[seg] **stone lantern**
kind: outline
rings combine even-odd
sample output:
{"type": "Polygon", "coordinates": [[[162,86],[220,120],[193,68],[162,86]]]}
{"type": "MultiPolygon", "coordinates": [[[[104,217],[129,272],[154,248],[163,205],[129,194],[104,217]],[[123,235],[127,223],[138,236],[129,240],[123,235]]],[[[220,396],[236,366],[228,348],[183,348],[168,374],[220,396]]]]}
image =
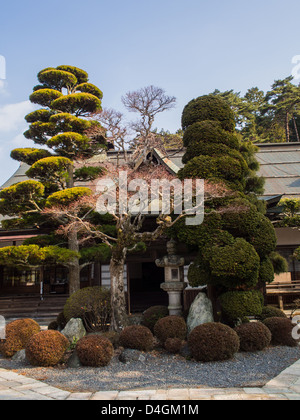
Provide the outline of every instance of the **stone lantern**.
{"type": "Polygon", "coordinates": [[[182,293],[187,286],[187,285],[184,281],[184,271],[185,259],[177,255],[176,241],[172,239],[171,241],[167,243],[167,249],[168,255],[160,259],[156,260],[156,265],[161,268],[164,268],[165,272],[165,282],[160,287],[169,294],[169,311],[170,315],[182,316],[182,293]]]}

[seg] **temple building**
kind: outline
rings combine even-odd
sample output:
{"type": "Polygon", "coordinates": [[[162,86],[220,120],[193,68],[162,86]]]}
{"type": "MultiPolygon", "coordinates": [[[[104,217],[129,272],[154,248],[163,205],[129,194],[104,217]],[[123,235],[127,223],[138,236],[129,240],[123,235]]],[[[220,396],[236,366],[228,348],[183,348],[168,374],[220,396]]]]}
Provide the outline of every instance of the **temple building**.
{"type": "MultiPolygon", "coordinates": [[[[175,276],[175,269],[180,269],[182,286],[178,289],[183,297],[182,306],[187,310],[199,291],[189,287],[187,277],[188,267],[195,257],[181,244],[177,244],[176,254],[180,263],[179,267],[174,267],[170,264],[164,264],[163,260],[167,255],[168,246],[166,241],[160,240],[154,243],[143,255],[130,255],[127,261],[124,279],[127,295],[128,309],[131,313],[143,311],[150,306],[159,305],[168,305],[168,292],[171,292],[170,285],[172,278],[166,279],[166,268],[171,267],[169,276],[175,276]]],[[[258,145],[259,149],[257,156],[260,166],[259,174],[265,178],[265,192],[260,198],[266,201],[268,210],[268,215],[272,219],[281,211],[278,205],[282,197],[289,197],[300,198],[300,143],[279,143],[277,144],[264,144],[258,145]]],[[[32,299],[50,296],[61,297],[62,302],[68,295],[68,271],[63,266],[43,267],[43,283],[41,288],[41,270],[31,271],[22,271],[12,268],[0,267],[0,306],[7,308],[3,302],[12,301],[18,297],[27,295],[28,303],[32,299]]],[[[296,248],[300,247],[300,231],[290,228],[276,228],[279,253],[289,261],[289,272],[281,276],[282,281],[300,281],[300,263],[291,258],[296,248]]],[[[110,286],[109,265],[97,263],[86,267],[81,274],[81,287],[94,286],[110,286]]],[[[159,150],[153,149],[152,158],[165,167],[170,173],[175,174],[183,167],[182,160],[185,150],[170,150],[167,158],[159,150]]],[[[31,229],[8,231],[0,228],[0,247],[21,245],[25,239],[39,235],[47,232],[38,231],[31,229]]],[[[22,163],[16,172],[1,188],[5,188],[27,179],[25,174],[29,167],[22,163]]],[[[105,157],[101,156],[92,158],[94,164],[100,163],[107,159],[112,162],[119,163],[122,156],[114,150],[108,150],[105,157]]],[[[175,300],[178,305],[178,296],[172,296],[175,300]]],[[[13,313],[13,302],[11,310],[13,313]]]]}

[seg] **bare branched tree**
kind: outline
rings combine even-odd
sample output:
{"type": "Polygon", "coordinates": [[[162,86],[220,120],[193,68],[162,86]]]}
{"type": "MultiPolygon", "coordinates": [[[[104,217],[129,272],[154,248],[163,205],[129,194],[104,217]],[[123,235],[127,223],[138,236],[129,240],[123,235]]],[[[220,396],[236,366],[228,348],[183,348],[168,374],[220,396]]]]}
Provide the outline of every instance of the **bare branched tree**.
{"type": "Polygon", "coordinates": [[[153,126],[156,116],[160,113],[174,108],[176,104],[176,98],[172,96],[168,96],[163,89],[153,86],[149,86],[133,92],[128,92],[122,99],[123,104],[128,111],[131,112],[137,113],[141,116],[139,120],[131,124],[131,127],[136,134],[135,145],[135,156],[142,153],[146,162],[148,153],[150,149],[150,144],[153,148],[153,143],[155,140],[156,135],[153,131],[153,126]]]}
{"type": "MultiPolygon", "coordinates": [[[[122,153],[126,162],[127,162],[128,158],[128,149],[130,149],[132,145],[131,139],[132,135],[128,122],[127,124],[123,114],[113,109],[104,109],[92,115],[92,119],[97,121],[101,123],[106,132],[106,138],[108,143],[111,144],[114,149],[122,153]]],[[[95,135],[95,129],[97,129],[97,126],[90,128],[91,133],[89,134],[95,135]]]]}

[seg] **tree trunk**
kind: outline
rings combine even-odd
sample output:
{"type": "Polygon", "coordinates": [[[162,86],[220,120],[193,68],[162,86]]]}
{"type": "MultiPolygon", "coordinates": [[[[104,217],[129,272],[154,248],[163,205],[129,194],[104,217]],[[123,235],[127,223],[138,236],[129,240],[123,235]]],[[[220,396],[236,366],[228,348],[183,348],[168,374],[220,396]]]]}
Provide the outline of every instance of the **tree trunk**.
{"type": "Polygon", "coordinates": [[[74,186],[74,166],[72,165],[71,164],[68,168],[68,175],[67,188],[73,188],[74,186]]]}
{"type": "Polygon", "coordinates": [[[123,330],[128,324],[128,316],[126,306],[126,301],[124,279],[124,266],[127,258],[113,255],[111,261],[110,265],[111,287],[111,305],[112,309],[111,320],[111,324],[110,329],[113,331],[119,332],[123,330]]]}
{"type": "Polygon", "coordinates": [[[296,134],[297,142],[300,142],[299,132],[298,129],[295,117],[294,115],[293,118],[294,126],[296,134]]]}
{"type": "MultiPolygon", "coordinates": [[[[70,296],[79,290],[80,290],[80,269],[79,258],[74,258],[71,262],[69,266],[69,290],[70,296]]],[[[79,248],[77,232],[72,230],[69,234],[68,239],[68,246],[69,250],[79,253],[79,248]]]]}
{"type": "Polygon", "coordinates": [[[290,131],[289,124],[290,120],[289,117],[289,113],[286,113],[285,127],[286,133],[286,141],[289,142],[290,142],[290,131]]]}

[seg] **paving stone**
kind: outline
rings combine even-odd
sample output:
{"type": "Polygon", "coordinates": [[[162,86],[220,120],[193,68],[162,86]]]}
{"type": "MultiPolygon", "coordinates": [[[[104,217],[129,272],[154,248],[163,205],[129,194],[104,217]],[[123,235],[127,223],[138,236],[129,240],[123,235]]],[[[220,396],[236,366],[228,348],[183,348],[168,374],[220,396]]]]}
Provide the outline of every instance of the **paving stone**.
{"type": "Polygon", "coordinates": [[[113,392],[98,392],[92,395],[91,400],[96,400],[100,401],[109,400],[116,400],[117,397],[119,392],[117,391],[113,392]]]}
{"type": "Polygon", "coordinates": [[[94,394],[90,393],[71,393],[70,397],[67,398],[67,400],[89,400],[92,396],[94,394]]]}

